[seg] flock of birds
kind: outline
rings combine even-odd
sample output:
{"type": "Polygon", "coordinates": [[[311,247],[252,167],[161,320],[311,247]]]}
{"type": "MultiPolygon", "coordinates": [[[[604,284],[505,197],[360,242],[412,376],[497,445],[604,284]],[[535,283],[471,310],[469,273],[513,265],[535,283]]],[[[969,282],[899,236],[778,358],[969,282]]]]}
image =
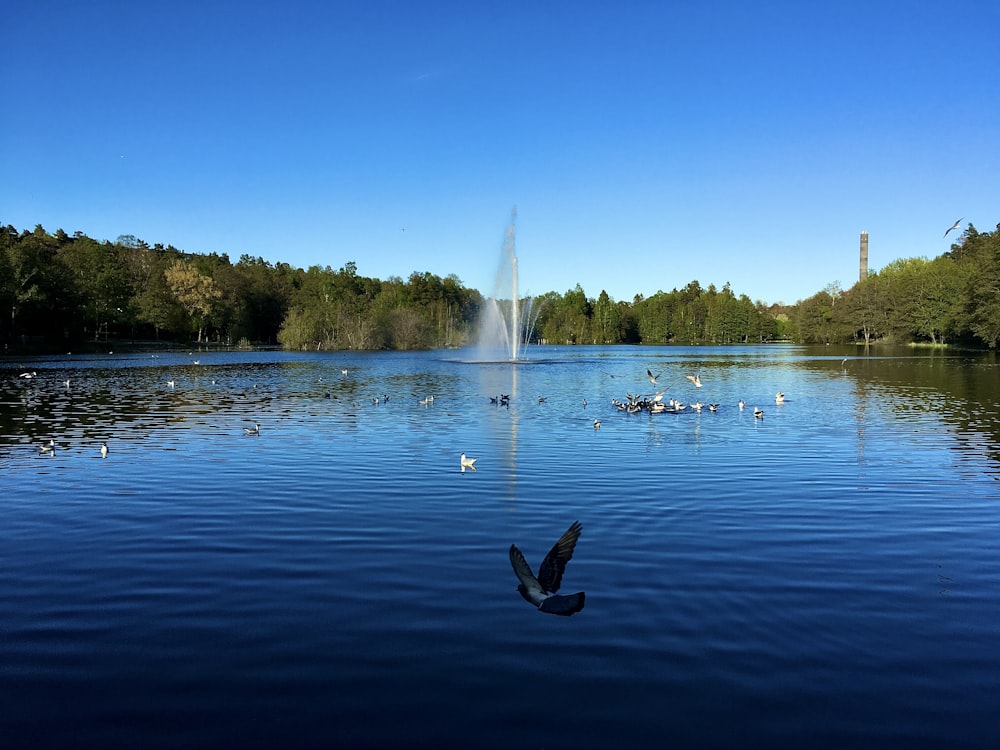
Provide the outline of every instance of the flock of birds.
{"type": "MultiPolygon", "coordinates": [[[[664,399],[668,389],[664,388],[652,394],[633,394],[626,392],[624,401],[617,398],[612,399],[612,404],[618,411],[633,414],[645,411],[651,414],[678,414],[688,410],[699,413],[704,409],[713,412],[718,412],[721,403],[704,403],[699,400],[686,404],[674,398],[664,399]]],[[[689,374],[684,377],[696,388],[702,388],[703,384],[700,374],[689,374]]],[[[661,374],[654,375],[648,368],[646,374],[651,384],[658,387],[661,374]]],[[[752,412],[756,419],[764,419],[764,411],[755,405],[752,412]]],[[[780,406],[785,400],[785,394],[779,391],[775,396],[775,403],[780,406]]],[[[738,409],[742,412],[747,404],[741,399],[738,403],[738,409]]],[[[600,429],[600,421],[594,419],[594,429],[600,429]]]]}

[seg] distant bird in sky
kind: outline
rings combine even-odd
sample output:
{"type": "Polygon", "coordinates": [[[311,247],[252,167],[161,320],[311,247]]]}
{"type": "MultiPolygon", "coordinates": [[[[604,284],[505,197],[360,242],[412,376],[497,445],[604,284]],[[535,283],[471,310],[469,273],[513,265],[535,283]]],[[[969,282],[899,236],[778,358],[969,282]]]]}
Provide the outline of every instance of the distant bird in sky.
{"type": "Polygon", "coordinates": [[[700,377],[700,373],[695,375],[685,375],[686,379],[693,383],[697,387],[702,387],[702,383],[700,377]]]}
{"type": "Polygon", "coordinates": [[[947,237],[950,232],[958,229],[960,225],[964,218],[964,216],[954,223],[951,227],[947,229],[943,236],[943,237],[947,237]]]}
{"type": "Polygon", "coordinates": [[[474,471],[478,471],[474,465],[478,458],[473,458],[467,457],[465,453],[461,453],[460,460],[461,472],[464,473],[468,469],[474,471]]]}
{"type": "Polygon", "coordinates": [[[564,616],[569,616],[582,610],[585,604],[585,591],[570,595],[557,595],[566,566],[572,556],[583,526],[576,520],[560,538],[548,553],[541,564],[536,578],[525,558],[516,545],[512,544],[509,550],[509,556],[514,571],[519,581],[517,589],[523,598],[543,612],[564,616]]]}

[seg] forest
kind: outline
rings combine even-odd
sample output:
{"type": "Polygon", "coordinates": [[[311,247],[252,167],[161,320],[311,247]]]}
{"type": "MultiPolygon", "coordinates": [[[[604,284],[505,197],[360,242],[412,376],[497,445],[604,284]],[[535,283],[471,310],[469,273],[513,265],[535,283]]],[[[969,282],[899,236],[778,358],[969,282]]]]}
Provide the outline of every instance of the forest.
{"type": "MultiPolygon", "coordinates": [[[[37,226],[31,231],[0,225],[0,336],[6,353],[97,349],[111,343],[135,346],[214,346],[240,348],[276,346],[294,350],[405,350],[464,346],[473,342],[483,295],[452,274],[444,278],[424,271],[382,280],[358,275],[356,263],[303,269],[244,255],[234,264],[226,254],[189,252],[123,235],[112,242],[37,226]]],[[[536,320],[531,341],[553,344],[731,344],[785,341],[804,343],[929,343],[995,348],[1000,338],[1000,224],[994,232],[980,233],[970,223],[948,252],[930,260],[921,257],[896,260],[844,290],[836,283],[793,305],[769,305],[734,292],[728,283],[720,289],[693,281],[678,289],[616,301],[603,290],[589,298],[579,284],[565,292],[551,291],[535,299],[536,320]]]]}

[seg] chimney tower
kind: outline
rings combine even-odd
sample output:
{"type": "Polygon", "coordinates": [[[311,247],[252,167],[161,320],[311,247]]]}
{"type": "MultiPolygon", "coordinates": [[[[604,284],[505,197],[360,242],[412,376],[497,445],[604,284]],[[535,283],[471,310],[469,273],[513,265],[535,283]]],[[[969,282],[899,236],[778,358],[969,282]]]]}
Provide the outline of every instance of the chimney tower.
{"type": "Polygon", "coordinates": [[[860,263],[859,280],[864,281],[868,274],[868,231],[862,231],[860,235],[860,263]]]}

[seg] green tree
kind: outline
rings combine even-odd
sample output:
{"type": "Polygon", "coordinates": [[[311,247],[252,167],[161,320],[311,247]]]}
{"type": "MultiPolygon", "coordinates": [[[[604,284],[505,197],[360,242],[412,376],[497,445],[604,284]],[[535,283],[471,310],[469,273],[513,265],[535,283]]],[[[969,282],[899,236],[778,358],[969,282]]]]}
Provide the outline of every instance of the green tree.
{"type": "Polygon", "coordinates": [[[193,322],[193,329],[197,331],[197,343],[201,343],[203,339],[203,332],[214,305],[221,295],[211,277],[203,275],[192,264],[179,260],[173,262],[165,271],[167,286],[193,322]]]}

